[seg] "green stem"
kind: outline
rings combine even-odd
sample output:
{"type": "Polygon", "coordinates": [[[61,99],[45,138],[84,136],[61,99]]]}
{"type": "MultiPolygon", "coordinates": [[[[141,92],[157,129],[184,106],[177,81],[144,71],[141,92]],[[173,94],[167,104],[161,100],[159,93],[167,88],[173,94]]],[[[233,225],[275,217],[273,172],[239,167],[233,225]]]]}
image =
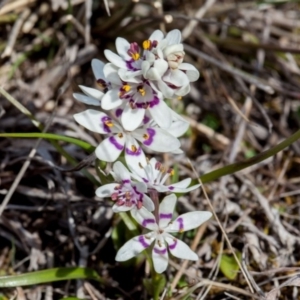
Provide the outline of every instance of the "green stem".
{"type": "Polygon", "coordinates": [[[244,161],[231,164],[208,173],[201,176],[200,177],[200,178],[203,184],[204,183],[210,182],[219,178],[226,175],[232,174],[239,171],[256,164],[276,154],[289,146],[300,138],[300,130],[299,130],[291,136],[280,143],[276,146],[257,155],[244,161]]]}

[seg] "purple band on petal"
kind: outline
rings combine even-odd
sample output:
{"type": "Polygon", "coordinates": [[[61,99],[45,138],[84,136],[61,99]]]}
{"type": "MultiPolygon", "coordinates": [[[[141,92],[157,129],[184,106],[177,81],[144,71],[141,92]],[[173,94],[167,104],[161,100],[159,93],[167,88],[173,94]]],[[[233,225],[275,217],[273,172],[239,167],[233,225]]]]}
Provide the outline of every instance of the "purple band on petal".
{"type": "Polygon", "coordinates": [[[114,145],[116,149],[121,150],[125,147],[124,146],[118,143],[114,136],[113,136],[109,137],[109,139],[110,143],[114,145]]]}
{"type": "Polygon", "coordinates": [[[159,104],[160,101],[158,97],[155,96],[153,99],[153,101],[152,99],[149,103],[148,101],[150,108],[154,107],[154,106],[159,104]]]}
{"type": "Polygon", "coordinates": [[[139,239],[139,241],[144,248],[146,248],[150,246],[148,245],[150,244],[146,243],[144,236],[140,236],[139,239]]]}
{"type": "Polygon", "coordinates": [[[146,183],[150,182],[149,181],[148,179],[144,178],[141,179],[146,183]]]}
{"type": "Polygon", "coordinates": [[[170,213],[168,214],[160,213],[159,216],[160,219],[172,219],[172,215],[174,214],[170,213]]]}
{"type": "Polygon", "coordinates": [[[175,249],[177,244],[177,240],[175,239],[174,238],[174,243],[170,245],[169,244],[169,249],[173,250],[174,249],[175,249]]]}
{"type": "Polygon", "coordinates": [[[116,117],[120,117],[122,115],[123,111],[122,109],[117,109],[115,113],[116,117]]]}
{"type": "Polygon", "coordinates": [[[124,180],[122,180],[123,185],[124,184],[132,182],[128,179],[124,180]]]}
{"type": "Polygon", "coordinates": [[[140,191],[138,191],[136,186],[133,186],[133,189],[135,192],[139,197],[139,201],[142,202],[143,202],[143,200],[144,194],[139,192],[140,191]]]}
{"type": "Polygon", "coordinates": [[[157,222],[153,219],[144,219],[142,223],[142,226],[146,227],[147,225],[148,224],[152,224],[157,222]]]}
{"type": "Polygon", "coordinates": [[[174,190],[174,187],[173,186],[169,186],[168,189],[170,190],[174,190]]]}
{"type": "Polygon", "coordinates": [[[103,118],[102,116],[101,121],[103,125],[103,128],[106,133],[110,133],[111,131],[109,127],[109,126],[106,125],[105,122],[110,121],[111,121],[111,118],[110,118],[106,116],[104,117],[103,118]]]}
{"type": "Polygon", "coordinates": [[[127,148],[125,150],[126,154],[134,156],[139,156],[141,154],[142,150],[141,148],[138,148],[137,151],[133,151],[127,148]]]}
{"type": "Polygon", "coordinates": [[[126,61],[126,66],[129,70],[133,71],[137,71],[138,69],[134,67],[133,68],[133,63],[136,62],[132,59],[133,60],[126,61]]]}
{"type": "Polygon", "coordinates": [[[166,248],[165,248],[161,250],[154,247],[153,249],[156,254],[166,254],[167,250],[166,248]]]}
{"type": "Polygon", "coordinates": [[[145,116],[144,115],[143,124],[147,124],[150,120],[151,119],[147,116],[145,116]]]}
{"type": "Polygon", "coordinates": [[[155,136],[156,132],[153,128],[147,128],[146,131],[147,131],[149,136],[148,139],[143,142],[144,145],[149,146],[151,145],[153,141],[153,137],[155,136]]]}
{"type": "Polygon", "coordinates": [[[184,228],[183,223],[183,219],[182,218],[178,218],[177,221],[179,224],[179,231],[183,231],[184,228]]]}

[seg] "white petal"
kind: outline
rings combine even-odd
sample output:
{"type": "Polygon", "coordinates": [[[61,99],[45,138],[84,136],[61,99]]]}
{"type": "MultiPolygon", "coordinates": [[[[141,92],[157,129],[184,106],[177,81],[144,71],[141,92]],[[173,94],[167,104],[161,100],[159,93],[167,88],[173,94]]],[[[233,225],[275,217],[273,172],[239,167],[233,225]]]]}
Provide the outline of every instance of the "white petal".
{"type": "Polygon", "coordinates": [[[126,212],[132,210],[133,210],[134,206],[119,205],[115,204],[114,204],[112,208],[113,212],[115,213],[126,212]]]}
{"type": "Polygon", "coordinates": [[[155,121],[161,128],[165,128],[167,129],[171,126],[172,122],[172,117],[170,109],[167,105],[163,100],[159,100],[159,102],[155,105],[149,108],[149,113],[150,111],[151,115],[155,121]]]}
{"type": "Polygon", "coordinates": [[[76,121],[77,122],[84,127],[91,131],[103,134],[107,134],[108,132],[103,126],[103,118],[107,118],[107,116],[105,113],[91,109],[89,109],[79,113],[73,115],[73,116],[76,121]]]}
{"type": "Polygon", "coordinates": [[[118,68],[111,63],[107,63],[104,68],[103,71],[106,79],[113,84],[117,85],[121,85],[123,84],[119,77],[118,72],[118,68]]]}
{"type": "Polygon", "coordinates": [[[100,106],[101,102],[101,101],[91,97],[81,94],[77,93],[73,93],[73,97],[77,100],[88,105],[100,106]]]}
{"type": "Polygon", "coordinates": [[[130,58],[127,52],[130,47],[130,44],[126,39],[119,37],[116,40],[116,48],[118,53],[124,60],[128,60],[130,58]]]}
{"type": "Polygon", "coordinates": [[[140,162],[142,162],[146,160],[145,154],[144,153],[142,149],[138,143],[131,135],[127,134],[126,141],[125,155],[125,159],[126,163],[130,170],[138,170],[140,162]]]}
{"type": "Polygon", "coordinates": [[[87,87],[85,86],[79,85],[80,89],[87,95],[97,99],[100,100],[101,100],[104,94],[100,91],[96,89],[87,87]]]}
{"type": "Polygon", "coordinates": [[[109,61],[115,65],[116,66],[122,68],[127,69],[126,63],[122,58],[111,51],[110,50],[106,50],[105,49],[104,54],[108,61],[109,61]]]}
{"type": "Polygon", "coordinates": [[[119,185],[115,183],[111,183],[109,184],[103,185],[96,189],[96,195],[101,198],[110,197],[111,197],[112,193],[116,192],[115,191],[115,188],[119,185]]]}
{"type": "Polygon", "coordinates": [[[108,162],[112,162],[116,160],[119,156],[124,148],[125,140],[124,135],[121,139],[116,135],[107,138],[100,143],[97,147],[95,151],[95,153],[98,159],[108,162]]]}
{"type": "Polygon", "coordinates": [[[99,79],[104,79],[105,77],[103,71],[104,66],[105,64],[101,61],[97,59],[93,59],[91,63],[92,68],[94,75],[97,81],[99,79]]]}
{"type": "Polygon", "coordinates": [[[168,263],[168,253],[164,240],[160,240],[160,243],[156,242],[153,248],[152,252],[152,256],[154,268],[157,273],[161,273],[165,271],[167,269],[168,263]]]}
{"type": "Polygon", "coordinates": [[[143,205],[147,210],[151,212],[152,211],[153,211],[155,207],[154,208],[154,204],[152,200],[152,199],[145,194],[143,196],[143,205]]]}
{"type": "Polygon", "coordinates": [[[121,121],[123,126],[125,130],[129,131],[133,131],[134,130],[141,125],[142,122],[145,114],[145,109],[141,109],[139,108],[133,109],[128,105],[126,105],[121,117],[121,121]]]}
{"type": "Polygon", "coordinates": [[[199,226],[206,221],[211,218],[212,214],[211,212],[207,211],[197,211],[193,212],[189,212],[179,216],[168,226],[165,229],[165,231],[170,232],[182,232],[190,230],[195,228],[199,226]]]}
{"type": "Polygon", "coordinates": [[[149,40],[154,41],[160,41],[162,40],[164,36],[163,32],[159,30],[156,30],[150,35],[149,40]]]}
{"type": "Polygon", "coordinates": [[[156,82],[158,83],[157,84],[160,91],[164,96],[166,98],[170,99],[172,98],[174,94],[174,90],[167,85],[166,83],[161,80],[160,80],[156,82]]]}
{"type": "Polygon", "coordinates": [[[144,168],[142,168],[147,165],[147,161],[145,156],[141,156],[137,164],[130,164],[132,163],[127,164],[129,169],[134,173],[132,174],[131,174],[137,181],[141,181],[143,179],[141,178],[146,178],[146,174],[144,168]],[[141,167],[142,165],[143,167],[141,167]]]}
{"type": "Polygon", "coordinates": [[[167,73],[163,76],[163,80],[168,83],[170,83],[178,87],[184,86],[189,84],[189,81],[187,75],[183,72],[177,69],[175,70],[171,70],[171,69],[166,72],[167,73]]]}
{"type": "Polygon", "coordinates": [[[115,109],[115,108],[120,106],[123,102],[124,101],[119,98],[119,90],[113,89],[114,90],[109,90],[103,97],[101,103],[101,105],[102,109],[107,110],[115,109]]]}
{"type": "Polygon", "coordinates": [[[138,129],[133,132],[132,131],[132,135],[146,146],[150,148],[152,150],[159,152],[168,152],[173,151],[179,148],[180,147],[180,143],[178,139],[174,137],[164,130],[159,128],[148,128],[144,129],[138,129]]]}
{"type": "Polygon", "coordinates": [[[156,224],[155,216],[148,210],[144,207],[139,208],[141,209],[137,209],[131,210],[131,214],[134,219],[142,226],[150,230],[156,230],[158,227],[157,222],[156,224]]]}
{"type": "Polygon", "coordinates": [[[181,70],[184,70],[190,82],[194,82],[194,81],[198,80],[198,79],[200,75],[198,70],[192,65],[188,63],[181,63],[178,68],[181,70]]]}
{"type": "Polygon", "coordinates": [[[180,96],[180,97],[184,96],[190,92],[190,84],[187,84],[178,89],[174,91],[174,93],[176,96],[180,96]]]}
{"type": "Polygon", "coordinates": [[[181,32],[177,29],[175,29],[171,31],[166,35],[166,40],[168,41],[168,45],[177,44],[179,44],[181,41],[181,32]]]}
{"type": "Polygon", "coordinates": [[[174,193],[170,195],[166,196],[162,201],[159,206],[159,224],[160,228],[163,228],[172,220],[173,214],[177,199],[174,193]]]}
{"type": "Polygon", "coordinates": [[[171,109],[172,118],[172,122],[173,121],[171,125],[167,130],[169,133],[176,137],[178,137],[182,135],[187,131],[189,126],[189,122],[188,122],[183,118],[171,109]]]}
{"type": "Polygon", "coordinates": [[[181,44],[173,44],[169,46],[164,49],[164,52],[165,56],[169,56],[171,54],[178,52],[183,54],[184,52],[183,45],[181,44]]]}
{"type": "Polygon", "coordinates": [[[133,238],[126,243],[121,247],[117,253],[116,257],[116,261],[125,261],[136,256],[145,249],[149,247],[153,241],[155,239],[153,238],[145,238],[145,235],[141,235],[133,238]]]}
{"type": "Polygon", "coordinates": [[[129,184],[130,182],[130,174],[126,167],[120,162],[118,161],[114,163],[113,168],[114,173],[118,175],[117,176],[121,178],[123,182],[124,183],[128,181],[129,184]]]}
{"type": "Polygon", "coordinates": [[[176,154],[182,154],[185,152],[183,150],[179,149],[172,151],[169,153],[176,154]]]}
{"type": "Polygon", "coordinates": [[[168,236],[165,236],[165,239],[168,244],[168,248],[172,255],[179,258],[184,259],[197,261],[199,259],[197,254],[193,251],[192,251],[188,245],[180,240],[175,238],[170,235],[166,235],[168,236]]]}

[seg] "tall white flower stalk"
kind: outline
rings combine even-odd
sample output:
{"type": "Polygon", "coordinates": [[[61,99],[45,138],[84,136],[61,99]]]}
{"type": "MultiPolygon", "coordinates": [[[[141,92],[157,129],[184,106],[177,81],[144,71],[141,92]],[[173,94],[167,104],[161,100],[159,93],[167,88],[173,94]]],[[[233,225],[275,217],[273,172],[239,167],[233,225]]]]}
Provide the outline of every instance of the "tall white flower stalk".
{"type": "Polygon", "coordinates": [[[110,63],[105,63],[96,59],[92,59],[92,67],[98,88],[80,86],[82,93],[74,93],[74,98],[98,109],[88,109],[74,115],[75,120],[90,131],[103,135],[103,139],[96,148],[95,153],[99,160],[114,163],[111,172],[113,182],[100,186],[96,191],[96,195],[101,198],[109,198],[114,202],[113,209],[114,213],[129,212],[136,222],[149,231],[131,239],[117,251],[116,261],[125,261],[137,255],[146,249],[151,248],[154,269],[158,273],[164,272],[168,266],[169,252],[174,256],[183,259],[197,260],[198,256],[187,245],[171,234],[177,232],[181,233],[199,226],[211,217],[211,213],[206,211],[195,211],[173,218],[176,202],[176,196],[172,194],[167,195],[161,202],[161,193],[186,193],[198,188],[199,184],[191,186],[191,178],[186,178],[178,182],[170,182],[174,173],[173,169],[162,164],[155,157],[147,158],[144,151],[179,154],[183,152],[178,138],[185,133],[188,128],[189,124],[166,104],[165,99],[179,99],[190,91],[190,82],[196,81],[199,77],[199,71],[192,65],[184,62],[185,54],[179,30],[175,29],[165,35],[159,30],[154,31],[141,45],[135,42],[129,42],[123,38],[117,38],[116,43],[117,54],[109,50],[103,52],[110,63]],[[124,155],[127,166],[117,160],[124,155]]]}

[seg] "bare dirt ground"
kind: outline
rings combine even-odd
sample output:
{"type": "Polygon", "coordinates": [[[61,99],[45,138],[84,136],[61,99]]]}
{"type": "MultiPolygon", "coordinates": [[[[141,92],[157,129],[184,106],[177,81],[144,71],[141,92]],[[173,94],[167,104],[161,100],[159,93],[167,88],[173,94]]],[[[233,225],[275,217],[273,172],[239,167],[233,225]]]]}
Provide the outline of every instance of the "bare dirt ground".
{"type": "MultiPolygon", "coordinates": [[[[300,122],[300,4],[296,1],[229,1],[172,0],[150,1],[54,0],[48,1],[26,0],[1,0],[0,5],[0,87],[16,99],[16,104],[0,94],[0,133],[36,133],[41,131],[77,138],[96,146],[102,137],[86,131],[75,122],[72,115],[88,107],[72,98],[72,93],[80,90],[77,85],[96,86],[89,61],[94,57],[106,61],[103,55],[104,48],[115,51],[114,41],[118,35],[141,44],[156,28],[168,31],[176,28],[181,29],[185,45],[186,61],[195,65],[201,73],[200,79],[193,84],[191,93],[173,106],[191,122],[191,129],[181,140],[186,156],[164,155],[162,159],[168,164],[175,166],[179,178],[190,176],[195,178],[187,157],[200,175],[229,164],[243,161],[275,146],[298,130],[300,122]]],[[[123,264],[114,261],[117,249],[126,241],[128,233],[117,215],[112,214],[110,201],[96,198],[95,191],[97,184],[89,179],[98,177],[93,164],[81,171],[64,172],[53,165],[69,170],[91,153],[71,143],[34,138],[0,138],[0,275],[10,275],[56,267],[79,266],[94,268],[104,280],[102,284],[92,281],[64,281],[41,285],[0,290],[0,299],[9,299],[15,295],[20,299],[60,299],[67,295],[85,299],[151,299],[144,286],[143,280],[149,277],[149,269],[142,258],[123,264]],[[25,163],[29,155],[33,158],[25,163]]],[[[205,184],[204,188],[225,231],[226,237],[215,219],[183,238],[200,256],[199,262],[187,263],[173,259],[168,269],[162,299],[300,299],[299,281],[300,259],[300,143],[296,143],[270,158],[241,171],[205,184]],[[232,249],[241,261],[242,269],[234,262],[232,249]]],[[[208,201],[201,189],[180,197],[178,211],[209,210],[208,201]]]]}

